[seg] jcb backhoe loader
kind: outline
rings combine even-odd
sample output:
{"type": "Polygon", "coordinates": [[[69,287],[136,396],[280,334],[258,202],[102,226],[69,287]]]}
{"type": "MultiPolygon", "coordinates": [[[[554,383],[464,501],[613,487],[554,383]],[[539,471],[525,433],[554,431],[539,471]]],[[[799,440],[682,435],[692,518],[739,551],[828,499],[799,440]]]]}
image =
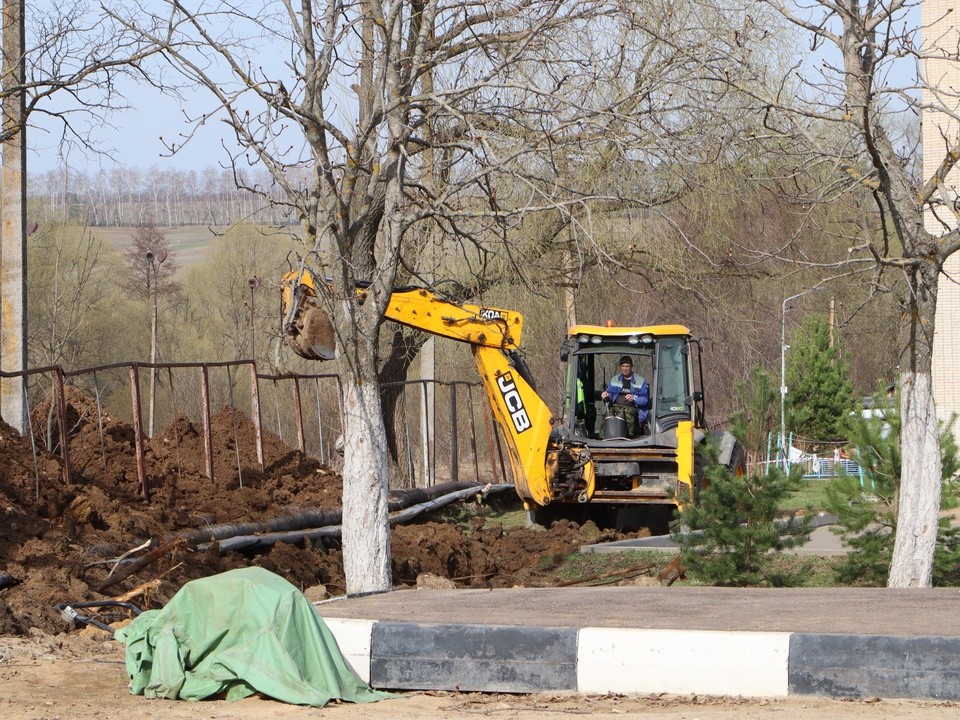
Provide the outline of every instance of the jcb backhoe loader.
{"type": "MultiPolygon", "coordinates": [[[[635,528],[645,526],[663,531],[675,508],[696,499],[703,485],[702,446],[709,437],[704,421],[703,392],[695,389],[691,349],[698,346],[686,328],[678,325],[639,327],[579,326],[571,328],[560,352],[566,366],[565,397],[561,414],[555,416],[536,392],[530,374],[518,352],[524,319],[516,311],[454,302],[421,287],[395,288],[384,316],[388,319],[428,333],[469,344],[489,403],[507,447],[515,489],[535,522],[545,525],[560,517],[578,521],[592,519],[604,527],[635,528]],[[608,383],[617,373],[619,360],[627,355],[647,385],[647,400],[633,429],[617,422],[609,405],[608,383]]],[[[334,328],[318,301],[318,293],[327,291],[308,269],[294,269],[281,279],[282,331],[286,344],[303,357],[317,361],[335,357],[334,328]]],[[[721,461],[741,472],[744,466],[744,453],[731,434],[719,434],[721,461]]],[[[365,288],[357,287],[358,299],[364,301],[365,288]]]]}

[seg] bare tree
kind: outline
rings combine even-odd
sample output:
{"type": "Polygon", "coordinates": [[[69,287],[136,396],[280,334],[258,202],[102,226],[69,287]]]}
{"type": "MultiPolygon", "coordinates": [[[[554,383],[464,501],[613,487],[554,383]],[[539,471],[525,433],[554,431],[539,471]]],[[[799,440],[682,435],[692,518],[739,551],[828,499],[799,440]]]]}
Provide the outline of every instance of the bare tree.
{"type": "Polygon", "coordinates": [[[189,323],[195,325],[197,335],[208,342],[201,351],[219,360],[252,359],[268,356],[269,344],[276,331],[276,299],[272,288],[261,280],[278,274],[284,265],[284,258],[293,245],[288,235],[277,230],[269,231],[251,224],[239,224],[213,240],[202,260],[188,268],[184,280],[184,295],[189,313],[189,323]]]}
{"type": "MultiPolygon", "coordinates": [[[[99,3],[86,0],[69,0],[58,3],[27,3],[25,20],[26,40],[26,76],[23,84],[3,82],[2,96],[23,92],[25,96],[26,123],[35,124],[43,117],[46,131],[59,133],[54,145],[65,143],[76,144],[87,150],[110,153],[95,138],[97,130],[109,122],[108,114],[128,107],[121,91],[120,78],[133,75],[141,82],[153,82],[141,72],[141,64],[157,50],[139,34],[129,32],[103,12],[99,3]]],[[[0,142],[21,131],[18,127],[5,127],[0,134],[0,142]]]]}
{"type": "MultiPolygon", "coordinates": [[[[941,483],[938,423],[930,379],[938,288],[944,262],[960,248],[957,202],[945,190],[945,179],[960,158],[960,139],[954,130],[943,133],[936,147],[923,147],[923,153],[939,153],[941,161],[932,176],[921,178],[916,161],[919,154],[915,133],[904,133],[896,118],[910,115],[916,121],[923,109],[935,109],[956,122],[958,102],[956,88],[926,88],[921,66],[925,58],[915,21],[917,4],[900,0],[885,3],[823,0],[798,5],[780,0],[761,0],[744,3],[744,23],[728,46],[732,49],[764,32],[761,20],[772,10],[810,38],[810,47],[780,78],[780,92],[762,96],[750,85],[731,79],[731,83],[757,102],[754,112],[764,119],[764,134],[756,139],[795,164],[796,174],[781,177],[780,188],[788,188],[812,223],[838,198],[861,195],[872,205],[872,218],[845,230],[835,224],[832,230],[847,235],[846,250],[840,257],[804,257],[793,253],[790,237],[771,256],[839,277],[870,277],[870,292],[886,292],[899,282],[905,289],[901,302],[903,352],[900,365],[903,468],[896,542],[889,579],[890,587],[930,586],[938,523],[941,483]],[[923,225],[925,212],[936,218],[935,228],[923,225]]],[[[935,51],[937,58],[952,64],[960,61],[955,44],[935,51]]],[[[712,65],[717,80],[725,77],[726,62],[712,65]]]]}
{"type": "MultiPolygon", "coordinates": [[[[6,372],[23,371],[27,356],[26,230],[26,127],[44,112],[59,119],[60,145],[75,140],[91,148],[89,131],[103,122],[104,113],[119,106],[115,83],[118,76],[132,71],[155,50],[139,36],[116,27],[108,17],[83,0],[45,6],[42,10],[21,0],[6,0],[3,5],[3,74],[0,92],[3,118],[0,140],[3,150],[3,226],[0,238],[4,260],[2,341],[4,349],[0,364],[6,372]],[[93,114],[99,117],[99,123],[88,122],[93,114]],[[78,116],[88,121],[84,127],[77,120],[78,116]],[[56,94],[59,106],[50,101],[56,94]]],[[[21,431],[25,430],[23,393],[18,383],[8,379],[0,383],[0,404],[11,423],[21,431]]]]}
{"type": "Polygon", "coordinates": [[[451,267],[467,276],[476,290],[506,276],[532,287],[543,282],[543,249],[518,248],[515,233],[529,213],[551,211],[589,230],[592,202],[617,202],[651,193],[660,201],[683,190],[682,172],[671,178],[666,168],[678,162],[689,165],[709,155],[701,108],[717,102],[729,86],[695,73],[692,59],[717,37],[720,12],[703,13],[695,28],[683,31],[688,15],[669,2],[623,3],[613,0],[533,0],[476,4],[430,0],[362,0],[358,3],[276,0],[245,13],[232,3],[213,2],[194,12],[177,0],[166,1],[166,15],[151,15],[147,5],[113,15],[164,48],[164,58],[193,85],[205,89],[212,102],[169,148],[176,152],[201,124],[216,117],[225,121],[243,149],[231,158],[235,181],[296,212],[314,269],[332,277],[335,288],[326,299],[337,328],[345,395],[344,524],[345,566],[349,592],[380,589],[390,584],[386,443],[376,380],[381,355],[375,338],[397,278],[431,283],[437,267],[421,263],[435,242],[451,267]],[[600,163],[606,172],[602,182],[571,182],[570,168],[600,163]],[[252,181],[249,164],[269,169],[272,188],[252,181]],[[645,20],[658,27],[654,33],[643,30],[645,20]],[[282,56],[284,65],[263,60],[282,56]],[[164,31],[151,31],[166,19],[164,31]]]}
{"type": "Polygon", "coordinates": [[[74,368],[83,357],[89,357],[82,341],[83,329],[103,299],[107,278],[97,270],[103,244],[84,227],[57,225],[43,228],[31,238],[29,262],[29,286],[37,294],[30,306],[30,333],[28,344],[32,361],[38,365],[64,365],[74,368]]]}
{"type": "MultiPolygon", "coordinates": [[[[75,367],[92,357],[90,344],[84,341],[84,335],[104,301],[108,278],[99,266],[102,244],[84,227],[58,225],[45,227],[31,238],[29,257],[29,286],[35,297],[29,308],[27,347],[29,360],[34,367],[56,365],[75,367]]],[[[54,448],[53,393],[51,378],[48,389],[39,381],[36,387],[48,394],[49,400],[45,430],[46,448],[54,448]]]]}
{"type": "MultiPolygon", "coordinates": [[[[382,589],[391,585],[388,523],[386,509],[387,447],[377,386],[377,331],[395,281],[407,232],[421,222],[436,222],[468,243],[492,227],[501,239],[514,209],[493,187],[493,175],[529,151],[529,142],[512,149],[491,142],[499,124],[537,124],[537,102],[553,92],[529,86],[512,71],[544,50],[555,29],[603,16],[611,10],[599,0],[570,4],[540,0],[517,4],[493,3],[480,6],[413,0],[356,3],[274,2],[246,17],[225,3],[194,14],[174,0],[168,4],[170,25],[164,35],[144,33],[147,41],[163,43],[172,64],[216,99],[208,115],[222,114],[249,156],[234,157],[235,179],[245,185],[242,161],[261,162],[284,193],[283,201],[300,215],[304,236],[321,271],[330,273],[336,281],[329,309],[337,319],[345,392],[344,553],[349,592],[382,589]],[[446,171],[453,181],[437,195],[427,192],[419,162],[426,127],[443,128],[446,171]],[[285,68],[264,66],[254,46],[269,42],[287,59],[285,68]],[[300,166],[310,170],[306,184],[298,184],[300,166]],[[425,73],[433,75],[433,89],[424,90],[425,73]],[[359,281],[368,282],[360,299],[355,289],[359,281]],[[352,83],[351,93],[337,89],[352,83]],[[207,60],[214,50],[218,63],[207,60]]],[[[145,7],[129,18],[129,27],[140,27],[145,7]]],[[[569,56],[575,47],[556,48],[569,56]]]]}
{"type": "Polygon", "coordinates": [[[123,251],[126,268],[126,274],[118,280],[118,284],[132,296],[145,300],[155,296],[165,296],[178,294],[181,286],[174,278],[180,267],[173,255],[166,235],[151,219],[136,228],[130,244],[123,251]]]}

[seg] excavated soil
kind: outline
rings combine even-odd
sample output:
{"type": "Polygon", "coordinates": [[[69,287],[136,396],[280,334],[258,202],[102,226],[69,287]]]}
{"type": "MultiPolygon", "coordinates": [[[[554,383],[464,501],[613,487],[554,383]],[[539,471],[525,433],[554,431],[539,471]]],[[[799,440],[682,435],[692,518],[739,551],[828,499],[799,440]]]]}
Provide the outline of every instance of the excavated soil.
{"type": "MultiPolygon", "coordinates": [[[[254,426],[245,415],[226,407],[212,420],[213,482],[206,476],[202,430],[183,417],[145,443],[146,498],[138,478],[133,426],[107,415],[99,415],[92,400],[72,391],[67,396],[71,484],[63,483],[59,452],[49,453],[0,421],[0,634],[57,633],[71,628],[54,606],[107,600],[133,592],[129,600],[141,608],[161,606],[187,581],[242,566],[258,565],[280,574],[305,591],[320,585],[335,596],[344,592],[341,552],[336,541],[275,545],[271,549],[220,554],[216,544],[202,551],[189,543],[170,543],[175,534],[223,523],[260,522],[310,509],[331,510],[341,507],[342,477],[316,460],[284,445],[277,436],[264,436],[264,470],[260,470],[255,451],[254,426]],[[119,564],[117,558],[149,541],[163,549],[155,560],[106,588],[105,581],[131,569],[131,559],[145,556],[146,547],[119,564]]],[[[507,531],[476,517],[468,534],[455,524],[426,520],[395,527],[391,536],[394,585],[415,584],[424,577],[448,578],[461,587],[503,587],[550,584],[541,567],[586,543],[615,535],[560,522],[549,530],[524,528],[507,531]]],[[[33,428],[45,426],[46,408],[36,408],[33,428]]]]}

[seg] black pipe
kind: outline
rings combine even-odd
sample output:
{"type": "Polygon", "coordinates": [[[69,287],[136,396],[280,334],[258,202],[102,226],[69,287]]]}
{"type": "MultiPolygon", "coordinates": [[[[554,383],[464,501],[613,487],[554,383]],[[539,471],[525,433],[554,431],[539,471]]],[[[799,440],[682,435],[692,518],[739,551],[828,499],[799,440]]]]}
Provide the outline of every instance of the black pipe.
{"type": "Polygon", "coordinates": [[[111,634],[115,634],[115,629],[95,618],[77,613],[76,609],[111,607],[119,607],[130,611],[137,615],[141,614],[140,608],[131,603],[113,600],[107,601],[96,601],[76,603],[59,603],[54,608],[65,620],[80,622],[87,625],[91,625],[111,634]]]}
{"type": "MultiPolygon", "coordinates": [[[[264,534],[239,535],[227,537],[218,542],[218,552],[222,554],[243,549],[261,549],[271,547],[280,542],[295,544],[307,540],[338,539],[342,533],[338,523],[333,525],[309,528],[293,531],[264,534]]],[[[460,499],[454,496],[473,489],[478,491],[497,492],[514,489],[512,485],[496,485],[489,487],[466,483],[464,488],[449,488],[453,483],[446,483],[448,493],[430,493],[436,497],[430,497],[421,502],[411,502],[402,510],[409,510],[411,514],[407,517],[391,517],[391,525],[397,522],[407,522],[426,510],[426,507],[417,507],[445,497],[451,502],[460,499]]],[[[209,545],[200,545],[199,549],[205,551],[209,549],[209,545]]],[[[435,488],[425,489],[416,489],[427,493],[441,486],[435,488]]]]}
{"type": "MultiPolygon", "coordinates": [[[[182,532],[177,535],[191,544],[197,544],[221,540],[242,535],[254,535],[260,533],[273,533],[294,531],[338,525],[342,522],[342,509],[330,510],[309,509],[299,513],[256,523],[234,523],[214,525],[199,529],[182,532]]],[[[484,487],[477,483],[462,483],[446,482],[427,488],[414,488],[401,491],[392,491],[388,500],[388,511],[393,512],[455,492],[472,488],[480,490],[484,487]]]]}

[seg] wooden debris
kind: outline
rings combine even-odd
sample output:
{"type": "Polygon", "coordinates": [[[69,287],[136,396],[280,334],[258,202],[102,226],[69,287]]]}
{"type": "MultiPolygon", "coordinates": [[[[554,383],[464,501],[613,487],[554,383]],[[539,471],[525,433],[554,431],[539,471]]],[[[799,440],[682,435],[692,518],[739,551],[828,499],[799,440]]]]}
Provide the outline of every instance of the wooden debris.
{"type": "Polygon", "coordinates": [[[129,602],[134,598],[142,595],[146,598],[160,587],[160,578],[156,578],[112,599],[120,602],[129,602]]]}
{"type": "Polygon", "coordinates": [[[174,553],[187,545],[186,541],[180,537],[171,542],[151,551],[116,573],[107,578],[97,589],[97,592],[103,593],[107,588],[111,587],[167,555],[174,553]]]}
{"type": "Polygon", "coordinates": [[[642,574],[647,574],[657,566],[648,562],[631,568],[627,568],[595,575],[583,578],[565,581],[558,583],[558,587],[566,587],[594,582],[613,578],[617,581],[635,577],[642,574]]]}
{"type": "Polygon", "coordinates": [[[672,586],[677,580],[685,578],[686,569],[682,561],[681,555],[678,554],[674,559],[659,572],[658,577],[660,581],[668,586],[672,586]]]}

